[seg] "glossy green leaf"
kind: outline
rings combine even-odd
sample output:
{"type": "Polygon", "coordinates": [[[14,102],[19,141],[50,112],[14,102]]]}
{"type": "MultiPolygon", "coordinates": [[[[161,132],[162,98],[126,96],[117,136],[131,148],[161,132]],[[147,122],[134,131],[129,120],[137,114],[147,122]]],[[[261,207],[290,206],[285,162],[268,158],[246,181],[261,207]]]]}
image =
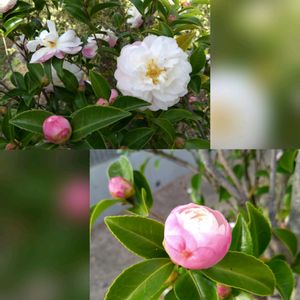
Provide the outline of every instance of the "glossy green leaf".
{"type": "Polygon", "coordinates": [[[191,31],[183,34],[179,36],[178,36],[176,40],[178,45],[183,51],[187,51],[190,47],[192,44],[193,40],[195,36],[195,32],[191,31]]]}
{"type": "Polygon", "coordinates": [[[278,168],[279,168],[285,172],[290,173],[290,174],[293,173],[295,165],[295,161],[297,154],[298,150],[285,150],[278,162],[278,168]]]}
{"type": "Polygon", "coordinates": [[[240,289],[261,296],[272,295],[275,287],[275,278],[273,273],[268,266],[258,259],[252,256],[242,253],[229,251],[222,261],[216,265],[206,270],[200,271],[209,278],[214,281],[240,289]]]}
{"type": "Polygon", "coordinates": [[[96,204],[92,211],[92,213],[90,217],[90,231],[91,231],[93,226],[97,220],[103,213],[105,210],[114,205],[118,203],[122,203],[122,201],[121,200],[111,199],[104,199],[106,200],[101,200],[100,202],[96,204]]]}
{"type": "Polygon", "coordinates": [[[8,110],[3,119],[2,122],[1,126],[2,132],[6,139],[11,142],[15,139],[15,130],[14,126],[10,123],[11,117],[12,119],[11,109],[8,109],[8,110]]]}
{"type": "Polygon", "coordinates": [[[174,266],[170,260],[165,258],[156,258],[147,260],[146,260],[130,267],[122,272],[115,280],[110,287],[105,297],[105,300],[146,300],[150,299],[159,291],[173,271],[174,266]]]}
{"type": "Polygon", "coordinates": [[[295,260],[292,265],[293,272],[299,275],[300,275],[300,253],[298,253],[295,259],[295,260]]]}
{"type": "Polygon", "coordinates": [[[120,6],[120,4],[115,2],[107,2],[105,3],[99,3],[92,7],[92,9],[90,11],[90,15],[92,16],[98,12],[102,10],[107,8],[111,8],[115,7],[120,6]]]}
{"type": "Polygon", "coordinates": [[[203,276],[200,272],[194,271],[187,271],[176,280],[174,288],[175,294],[178,300],[189,300],[191,299],[196,300],[208,300],[206,299],[214,300],[218,300],[215,284],[203,276]]]}
{"type": "Polygon", "coordinates": [[[10,120],[10,124],[11,124],[17,127],[33,133],[42,134],[42,127],[45,120],[53,114],[49,112],[41,110],[30,110],[21,113],[17,115],[10,120]]]}
{"type": "Polygon", "coordinates": [[[150,103],[140,99],[134,97],[128,96],[121,96],[117,98],[113,105],[113,106],[124,110],[129,111],[135,110],[139,108],[149,106],[150,104],[150,103]]]}
{"type": "Polygon", "coordinates": [[[232,240],[230,248],[230,250],[235,251],[240,251],[250,255],[253,254],[253,246],[251,234],[248,225],[242,216],[243,215],[239,215],[236,222],[235,226],[232,231],[232,240]]]}
{"type": "Polygon", "coordinates": [[[178,300],[178,299],[175,294],[174,289],[173,289],[169,291],[165,297],[165,300],[178,300]]]}
{"type": "Polygon", "coordinates": [[[25,19],[23,17],[19,16],[14,16],[16,17],[9,18],[3,25],[3,26],[5,29],[5,36],[8,36],[11,32],[15,30],[21,25],[25,23],[25,19]]]}
{"type": "Polygon", "coordinates": [[[185,142],[185,148],[188,149],[209,149],[210,147],[210,142],[208,140],[198,139],[190,139],[185,142]]]}
{"type": "Polygon", "coordinates": [[[191,56],[190,60],[193,70],[193,74],[199,73],[204,66],[205,66],[206,62],[206,57],[204,52],[203,49],[199,48],[195,50],[191,56]]]}
{"type": "Polygon", "coordinates": [[[253,255],[257,257],[259,257],[265,250],[269,244],[269,243],[271,239],[271,230],[270,225],[266,218],[265,217],[258,209],[254,207],[251,203],[247,202],[247,208],[248,212],[249,224],[248,224],[252,239],[253,247],[253,255]]]}
{"type": "Polygon", "coordinates": [[[117,161],[115,161],[111,164],[110,165],[108,169],[108,176],[109,178],[118,177],[122,177],[126,179],[130,182],[133,183],[134,181],[133,169],[131,164],[127,157],[122,155],[117,161]]]}
{"type": "Polygon", "coordinates": [[[280,294],[283,300],[290,300],[294,287],[294,277],[292,271],[289,266],[285,261],[277,259],[272,259],[269,263],[268,261],[268,266],[270,267],[274,274],[276,279],[276,287],[280,294]]]}
{"type": "Polygon", "coordinates": [[[125,134],[123,141],[121,145],[126,146],[130,149],[134,149],[138,150],[144,148],[151,139],[155,132],[156,131],[152,128],[147,128],[142,127],[131,130],[125,134]]]}
{"type": "Polygon", "coordinates": [[[276,228],[272,230],[278,239],[279,238],[282,242],[287,248],[290,252],[292,256],[295,256],[297,253],[298,245],[298,241],[296,235],[291,231],[287,229],[280,228],[276,228]]]}
{"type": "Polygon", "coordinates": [[[109,100],[111,94],[111,90],[109,85],[105,78],[100,74],[96,72],[92,71],[90,73],[90,77],[92,85],[92,87],[96,96],[98,99],[101,98],[108,100],[109,100]]]}
{"type": "Polygon", "coordinates": [[[168,256],[164,249],[162,244],[164,236],[164,228],[163,224],[151,219],[138,216],[115,216],[111,217],[105,217],[105,223],[109,229],[119,242],[130,251],[140,256],[147,258],[162,257],[166,257],[168,256]]]}
{"type": "Polygon", "coordinates": [[[180,121],[187,120],[197,120],[199,119],[198,116],[184,109],[170,109],[167,111],[162,113],[160,117],[167,119],[173,123],[176,123],[180,121]]]}
{"type": "Polygon", "coordinates": [[[156,118],[158,119],[153,119],[153,123],[158,126],[160,130],[162,133],[162,138],[170,145],[172,145],[174,142],[176,135],[176,131],[174,127],[171,122],[167,119],[161,118],[156,118]]]}
{"type": "Polygon", "coordinates": [[[73,130],[72,141],[78,141],[84,138],[90,134],[114,123],[131,115],[130,113],[116,108],[111,107],[107,107],[92,105],[94,106],[88,106],[82,109],[75,112],[72,116],[72,121],[71,121],[73,130]]]}

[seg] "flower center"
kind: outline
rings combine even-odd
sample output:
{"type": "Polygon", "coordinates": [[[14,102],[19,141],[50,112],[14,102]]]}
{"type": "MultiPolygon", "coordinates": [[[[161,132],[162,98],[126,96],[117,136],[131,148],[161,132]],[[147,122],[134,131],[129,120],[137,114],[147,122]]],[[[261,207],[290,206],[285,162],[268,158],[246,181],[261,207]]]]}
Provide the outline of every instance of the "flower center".
{"type": "Polygon", "coordinates": [[[57,41],[49,40],[45,40],[45,43],[49,49],[50,47],[51,49],[56,48],[57,45],[57,41]]]}
{"type": "Polygon", "coordinates": [[[158,79],[161,74],[167,70],[164,68],[159,68],[153,59],[152,59],[148,62],[147,67],[147,69],[146,76],[152,79],[153,84],[155,84],[155,85],[159,83],[159,79],[158,79]]]}

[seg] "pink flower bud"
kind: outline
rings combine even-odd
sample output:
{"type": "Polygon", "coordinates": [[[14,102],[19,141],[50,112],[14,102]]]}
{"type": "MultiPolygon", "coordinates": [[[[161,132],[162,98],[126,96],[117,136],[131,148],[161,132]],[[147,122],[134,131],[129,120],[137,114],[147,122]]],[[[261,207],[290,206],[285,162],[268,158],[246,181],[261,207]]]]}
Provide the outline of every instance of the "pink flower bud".
{"type": "Polygon", "coordinates": [[[231,287],[220,284],[217,284],[217,293],[220,300],[222,300],[229,296],[230,295],[232,290],[231,287]]]}
{"type": "Polygon", "coordinates": [[[110,104],[113,104],[119,95],[118,91],[116,89],[112,89],[111,91],[111,95],[109,101],[110,104]]]}
{"type": "Polygon", "coordinates": [[[172,210],[165,223],[164,240],[163,244],[171,259],[174,263],[189,269],[207,269],[218,263],[227,253],[231,244],[232,234],[230,226],[223,215],[220,212],[207,207],[191,203],[191,204],[179,206],[172,210]]]}
{"type": "Polygon", "coordinates": [[[98,47],[95,41],[94,41],[92,42],[91,42],[84,46],[82,50],[82,53],[84,57],[90,59],[94,58],[97,54],[98,47]]]}
{"type": "Polygon", "coordinates": [[[177,16],[172,14],[170,16],[169,14],[168,21],[170,22],[174,22],[177,18],[177,16]]]}
{"type": "Polygon", "coordinates": [[[198,102],[199,98],[198,100],[198,97],[194,96],[190,96],[189,99],[189,103],[192,104],[196,102],[198,102]]]}
{"type": "Polygon", "coordinates": [[[17,1],[18,0],[1,0],[0,3],[0,13],[5,13],[10,10],[16,5],[17,1]]]}
{"type": "Polygon", "coordinates": [[[56,144],[62,144],[69,140],[72,134],[72,129],[70,124],[68,120],[65,118],[61,116],[51,116],[44,121],[43,126],[43,131],[45,139],[50,142],[56,144]]]}
{"type": "Polygon", "coordinates": [[[175,141],[175,145],[176,149],[183,149],[185,145],[185,139],[180,137],[177,137],[175,141]]]}
{"type": "Polygon", "coordinates": [[[115,178],[111,178],[109,182],[109,191],[112,196],[112,197],[116,198],[127,199],[133,196],[134,194],[134,190],[133,186],[129,181],[124,178],[120,177],[113,177],[115,178]]]}
{"type": "Polygon", "coordinates": [[[18,147],[13,143],[8,143],[5,148],[6,151],[12,151],[16,149],[18,147]]]}
{"type": "Polygon", "coordinates": [[[101,106],[109,106],[109,105],[108,101],[102,98],[101,98],[97,101],[96,105],[101,106]]]}

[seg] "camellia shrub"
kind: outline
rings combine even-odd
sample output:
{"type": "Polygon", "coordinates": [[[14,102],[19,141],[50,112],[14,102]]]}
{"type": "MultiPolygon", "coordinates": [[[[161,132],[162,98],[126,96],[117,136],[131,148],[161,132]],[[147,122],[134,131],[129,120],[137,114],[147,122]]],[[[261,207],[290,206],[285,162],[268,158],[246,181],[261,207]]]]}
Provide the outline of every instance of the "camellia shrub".
{"type": "MultiPolygon", "coordinates": [[[[194,153],[195,158],[199,158],[199,172],[192,177],[191,203],[174,207],[165,220],[151,210],[154,201],[151,190],[143,173],[149,157],[139,170],[134,170],[128,159],[124,155],[108,167],[109,190],[113,198],[102,200],[91,208],[90,221],[91,231],[96,221],[106,209],[117,203],[125,204],[127,214],[119,216],[107,216],[104,220],[107,227],[113,235],[126,249],[142,258],[140,262],[124,270],[111,284],[106,293],[105,300],[128,299],[206,300],[223,299],[264,299],[268,296],[286,300],[290,299],[295,288],[295,279],[299,271],[299,258],[296,234],[287,225],[286,221],[288,214],[285,204],[290,206],[291,178],[300,178],[295,172],[295,162],[297,151],[247,151],[231,151],[227,153],[202,150],[199,156],[194,153]],[[221,187],[226,190],[228,207],[224,215],[216,208],[211,208],[209,203],[205,203],[204,196],[200,198],[195,197],[195,180],[208,175],[214,178],[216,187],[221,187]],[[245,201],[237,196],[232,197],[227,181],[234,186],[240,185],[250,169],[253,171],[247,179],[258,184],[252,194],[248,194],[245,201]],[[263,204],[263,195],[273,191],[273,179],[285,178],[282,187],[284,198],[279,206],[275,198],[271,199],[271,203],[263,204]],[[260,188],[261,182],[267,183],[269,174],[271,179],[268,186],[269,190],[260,188]],[[239,174],[238,181],[232,181],[233,174],[239,174]],[[275,213],[266,207],[275,207],[275,213]],[[256,168],[251,164],[256,161],[256,168]],[[242,163],[241,158],[247,158],[242,163]],[[274,161],[269,165],[264,163],[274,161]],[[233,202],[238,202],[237,208],[233,202]]],[[[184,164],[184,160],[177,157],[174,161],[184,164]]],[[[172,155],[164,153],[165,157],[171,159],[172,155]]],[[[300,172],[300,159],[298,159],[298,172],[300,172]]],[[[222,195],[220,202],[225,201],[222,195]]],[[[187,159],[186,165],[191,167],[187,159]]],[[[193,168],[197,170],[196,163],[193,168]]]]}
{"type": "Polygon", "coordinates": [[[0,147],[8,150],[17,149],[40,148],[48,149],[59,148],[101,149],[112,148],[207,148],[209,144],[209,86],[210,82],[209,29],[208,23],[209,5],[207,0],[179,1],[141,1],[51,0],[39,0],[27,1],[5,0],[0,3],[0,32],[3,41],[8,73],[1,82],[0,95],[0,147]]]}

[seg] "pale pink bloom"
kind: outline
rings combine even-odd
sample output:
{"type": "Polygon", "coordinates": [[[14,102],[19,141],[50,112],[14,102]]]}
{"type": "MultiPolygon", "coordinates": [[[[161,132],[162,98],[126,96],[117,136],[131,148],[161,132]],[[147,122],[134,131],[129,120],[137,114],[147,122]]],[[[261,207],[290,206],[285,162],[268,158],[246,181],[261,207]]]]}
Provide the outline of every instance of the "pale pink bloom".
{"type": "Polygon", "coordinates": [[[76,54],[81,51],[82,47],[81,46],[82,43],[80,39],[73,30],[69,30],[61,36],[58,35],[55,24],[53,21],[48,20],[47,23],[49,31],[45,30],[40,33],[39,37],[36,37],[34,41],[29,41],[27,45],[27,49],[31,52],[35,52],[32,57],[30,63],[42,63],[50,59],[55,56],[60,59],[64,58],[65,54],[76,54]],[[37,48],[40,46],[41,47],[38,51],[37,48]]]}
{"type": "Polygon", "coordinates": [[[114,177],[110,179],[108,187],[109,189],[110,194],[115,198],[127,199],[133,196],[134,194],[134,190],[133,186],[129,181],[124,178],[120,177],[114,177]]]}
{"type": "Polygon", "coordinates": [[[45,139],[50,142],[56,144],[62,144],[69,140],[72,134],[72,129],[70,124],[68,120],[65,118],[61,116],[51,116],[44,121],[43,126],[43,131],[45,139]]]}
{"type": "Polygon", "coordinates": [[[198,97],[194,96],[190,96],[189,99],[189,103],[192,104],[199,101],[198,97]]]}
{"type": "Polygon", "coordinates": [[[109,105],[108,101],[103,98],[101,98],[97,101],[96,105],[103,106],[109,106],[109,105]]]}
{"type": "Polygon", "coordinates": [[[84,46],[82,50],[82,53],[84,57],[90,59],[94,58],[97,54],[98,47],[96,42],[90,42],[84,46]]]}
{"type": "Polygon", "coordinates": [[[119,95],[118,91],[116,89],[112,89],[111,91],[111,95],[109,100],[109,104],[113,104],[119,95]]]}
{"type": "Polygon", "coordinates": [[[13,8],[17,4],[17,0],[1,0],[0,3],[0,13],[5,13],[13,8]]]}
{"type": "Polygon", "coordinates": [[[102,33],[95,34],[95,36],[92,36],[88,38],[88,44],[89,48],[92,48],[98,50],[97,42],[96,39],[106,41],[109,45],[110,48],[114,48],[118,40],[118,38],[115,33],[111,30],[110,29],[106,29],[103,27],[100,29],[102,33]]]}
{"type": "Polygon", "coordinates": [[[217,284],[217,293],[220,300],[222,300],[229,296],[230,295],[232,290],[231,287],[225,285],[219,284],[217,284]]]}
{"type": "Polygon", "coordinates": [[[149,35],[141,42],[135,42],[134,44],[125,46],[122,50],[117,62],[117,69],[115,73],[115,77],[117,81],[117,88],[121,91],[123,95],[136,97],[151,103],[150,110],[156,111],[160,109],[165,110],[179,102],[181,97],[185,96],[188,92],[188,85],[190,81],[190,75],[192,68],[188,60],[188,56],[178,45],[175,39],[169,37],[149,35]]]}
{"type": "Polygon", "coordinates": [[[141,14],[137,9],[135,6],[131,6],[128,10],[128,15],[131,17],[127,19],[127,23],[131,25],[132,28],[137,28],[141,27],[144,21],[143,22],[143,18],[141,14]]]}
{"type": "Polygon", "coordinates": [[[70,220],[77,222],[82,222],[87,220],[89,216],[89,202],[90,194],[89,181],[84,178],[79,177],[70,179],[64,184],[60,190],[59,198],[59,204],[58,206],[62,215],[70,220]]]}
{"type": "Polygon", "coordinates": [[[165,223],[164,240],[163,244],[172,261],[176,264],[184,267],[188,269],[206,269],[213,266],[223,259],[229,249],[231,243],[232,235],[230,226],[223,215],[220,212],[207,207],[191,203],[191,204],[179,206],[172,210],[165,223]]]}

